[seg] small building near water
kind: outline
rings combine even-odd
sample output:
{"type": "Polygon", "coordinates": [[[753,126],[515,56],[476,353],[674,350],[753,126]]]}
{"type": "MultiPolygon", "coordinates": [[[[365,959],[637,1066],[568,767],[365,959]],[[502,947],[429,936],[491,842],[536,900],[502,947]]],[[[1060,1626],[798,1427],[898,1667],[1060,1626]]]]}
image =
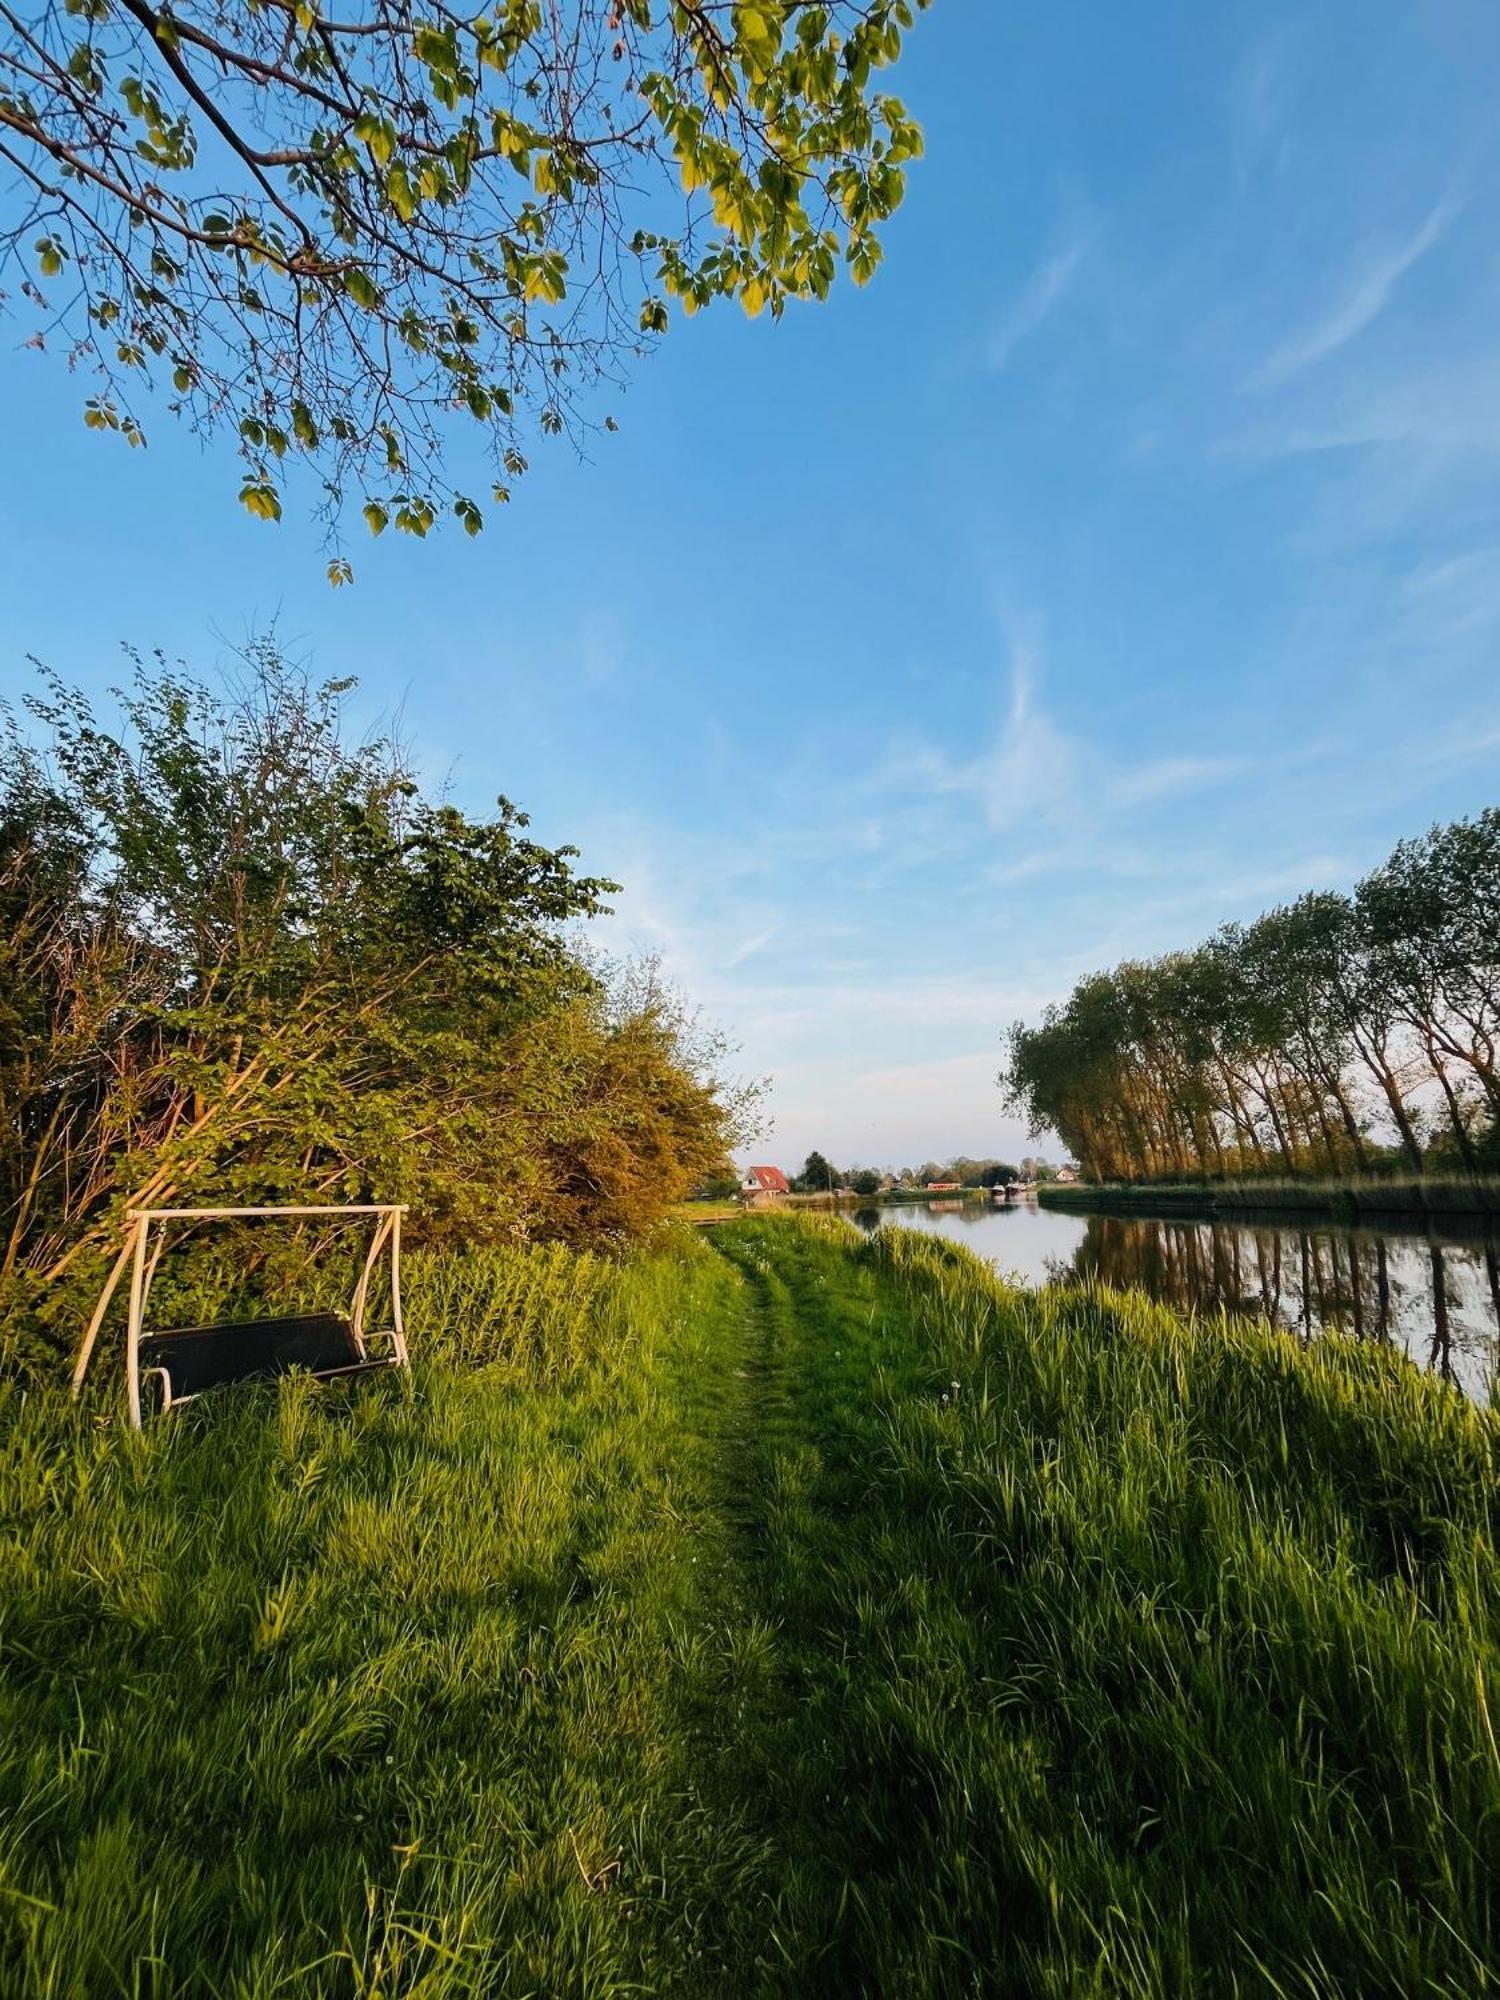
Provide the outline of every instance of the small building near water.
{"type": "Polygon", "coordinates": [[[781,1169],[773,1166],[751,1166],[745,1170],[741,1183],[741,1194],[747,1198],[773,1196],[784,1196],[790,1193],[790,1187],[787,1177],[781,1169]]]}

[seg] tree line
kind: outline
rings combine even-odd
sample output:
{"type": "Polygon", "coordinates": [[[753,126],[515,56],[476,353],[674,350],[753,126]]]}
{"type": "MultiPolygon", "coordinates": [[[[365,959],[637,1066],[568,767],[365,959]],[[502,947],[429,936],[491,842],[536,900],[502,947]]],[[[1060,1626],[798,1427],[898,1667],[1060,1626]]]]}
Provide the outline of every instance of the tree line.
{"type": "Polygon", "coordinates": [[[836,1168],[820,1150],[809,1153],[801,1171],[789,1179],[792,1190],[798,1193],[832,1193],[842,1190],[869,1196],[894,1190],[920,1190],[935,1182],[952,1183],[967,1189],[991,1188],[1013,1183],[1051,1180],[1058,1169],[1041,1158],[1028,1156],[1017,1165],[996,1159],[957,1156],[945,1164],[934,1161],[890,1170],[859,1166],[836,1168]]]}
{"type": "Polygon", "coordinates": [[[615,884],[578,872],[576,849],[534,842],[525,815],[503,797],[489,818],[423,794],[402,744],[387,732],[350,742],[343,709],[352,681],[312,682],[264,644],[223,692],[160,660],[138,661],[114,717],[103,721],[84,696],[45,676],[20,715],[5,712],[0,770],[0,1328],[0,1348],[69,1322],[128,1206],[402,1199],[426,1241],[555,1238],[600,1245],[639,1234],[726,1157],[745,1131],[754,1095],[722,1080],[723,1045],[701,1032],[650,967],[595,962],[578,944],[578,923],[603,912],[615,884]]]}
{"type": "Polygon", "coordinates": [[[1247,924],[1228,924],[1198,947],[1088,976],[1035,1027],[1013,1026],[1002,1081],[1012,1109],[1060,1137],[1092,1180],[1128,1180],[1437,1169],[1475,1172],[1500,1169],[1500,812],[1493,808],[1404,842],[1350,893],[1312,892],[1247,924]]]}

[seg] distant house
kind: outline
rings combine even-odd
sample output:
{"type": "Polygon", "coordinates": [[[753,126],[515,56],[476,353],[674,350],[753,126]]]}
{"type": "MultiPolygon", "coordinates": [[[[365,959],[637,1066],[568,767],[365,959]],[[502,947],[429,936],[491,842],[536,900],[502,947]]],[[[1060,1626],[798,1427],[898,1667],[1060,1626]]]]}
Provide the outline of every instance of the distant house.
{"type": "Polygon", "coordinates": [[[781,1169],[773,1166],[751,1166],[746,1170],[741,1183],[741,1193],[747,1197],[788,1195],[790,1191],[788,1179],[781,1169]]]}
{"type": "Polygon", "coordinates": [[[1065,1164],[1057,1170],[1055,1178],[1058,1184],[1070,1185],[1078,1183],[1081,1177],[1078,1168],[1071,1164],[1065,1164]]]}

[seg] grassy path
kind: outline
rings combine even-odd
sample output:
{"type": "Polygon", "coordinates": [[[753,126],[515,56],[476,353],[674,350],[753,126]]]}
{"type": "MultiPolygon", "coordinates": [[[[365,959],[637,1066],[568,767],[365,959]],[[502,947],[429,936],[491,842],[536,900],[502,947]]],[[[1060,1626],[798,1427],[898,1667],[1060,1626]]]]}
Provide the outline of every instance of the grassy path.
{"type": "Polygon", "coordinates": [[[1006,1293],[978,1263],[931,1239],[769,1218],[715,1231],[624,1266],[520,1252],[414,1270],[412,1323],[438,1329],[412,1378],[329,1395],[298,1381],[205,1405],[140,1437],[0,1388],[0,1993],[22,2000],[495,2000],[495,1996],[832,1996],[1483,1995],[1495,1992],[1500,1834],[1500,1599],[1495,1552],[1497,1424],[1384,1352],[1183,1323],[1140,1299],[1006,1293]]]}
{"type": "MultiPolygon", "coordinates": [[[[882,1358],[888,1332],[872,1283],[828,1297],[823,1272],[786,1253],[793,1243],[741,1231],[718,1235],[713,1247],[740,1280],[740,1306],[721,1320],[721,1345],[684,1400],[687,1423],[705,1445],[714,1511],[717,1564],[709,1585],[730,1611],[742,1676],[734,1706],[718,1714],[715,1735],[721,1802],[735,1820],[753,1823],[766,1858],[754,1937],[743,1937],[732,1970],[742,1989],[804,1993],[860,1989],[846,1944],[861,1929],[859,1911],[878,1883],[881,1850],[889,1844],[885,1812],[872,1824],[861,1771],[849,1767],[852,1742],[850,1645],[855,1641],[832,1594],[860,1534],[873,1431],[894,1384],[882,1358]]],[[[824,1239],[808,1236],[816,1267],[824,1239]]]]}

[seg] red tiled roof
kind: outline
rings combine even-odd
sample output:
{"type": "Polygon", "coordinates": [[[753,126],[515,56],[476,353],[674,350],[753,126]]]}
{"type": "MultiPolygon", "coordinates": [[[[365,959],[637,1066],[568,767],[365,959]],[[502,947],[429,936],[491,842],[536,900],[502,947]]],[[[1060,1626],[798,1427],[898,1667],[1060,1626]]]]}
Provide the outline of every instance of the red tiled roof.
{"type": "Polygon", "coordinates": [[[787,1178],[781,1169],[773,1166],[752,1166],[747,1171],[745,1180],[755,1182],[763,1192],[786,1193],[790,1191],[787,1178]]]}

